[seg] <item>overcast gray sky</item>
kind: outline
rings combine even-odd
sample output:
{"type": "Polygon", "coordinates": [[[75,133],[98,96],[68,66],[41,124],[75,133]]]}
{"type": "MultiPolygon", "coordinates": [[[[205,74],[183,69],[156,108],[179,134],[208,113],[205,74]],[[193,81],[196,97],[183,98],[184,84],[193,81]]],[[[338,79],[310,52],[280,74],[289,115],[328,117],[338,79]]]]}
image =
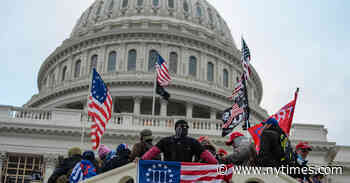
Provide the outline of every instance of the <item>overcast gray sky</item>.
{"type": "MultiPolygon", "coordinates": [[[[350,1],[342,0],[325,1],[317,0],[294,0],[286,1],[274,0],[264,1],[242,0],[208,0],[221,14],[229,26],[235,40],[236,44],[240,46],[240,38],[242,34],[251,50],[252,58],[252,63],[262,79],[264,91],[261,106],[271,114],[277,111],[284,105],[291,101],[296,87],[301,89],[295,112],[294,123],[323,124],[328,128],[330,141],[335,141],[339,144],[350,145],[346,139],[350,137],[350,125],[346,113],[350,97],[346,95],[350,90],[349,82],[350,76],[350,63],[346,61],[346,53],[350,53],[349,40],[350,25],[348,19],[349,15],[350,1]]],[[[93,0],[5,0],[0,8],[0,22],[2,23],[0,31],[0,51],[2,68],[0,73],[2,86],[0,104],[19,106],[23,105],[34,94],[38,92],[36,81],[37,75],[41,64],[48,55],[68,37],[76,21],[93,0]]]]}

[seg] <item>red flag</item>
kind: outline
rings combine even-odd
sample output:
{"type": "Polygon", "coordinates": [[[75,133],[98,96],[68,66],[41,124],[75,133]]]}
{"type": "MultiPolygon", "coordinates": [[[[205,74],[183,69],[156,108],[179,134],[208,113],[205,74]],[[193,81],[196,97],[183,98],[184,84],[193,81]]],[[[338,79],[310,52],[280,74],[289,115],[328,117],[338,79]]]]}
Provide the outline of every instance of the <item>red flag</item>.
{"type": "Polygon", "coordinates": [[[256,150],[258,153],[260,149],[260,139],[263,128],[263,124],[261,123],[259,124],[258,124],[250,128],[248,128],[248,130],[254,141],[256,150]]]}
{"type": "MultiPolygon", "coordinates": [[[[295,93],[294,100],[289,103],[283,107],[276,113],[268,118],[275,118],[278,122],[279,125],[284,132],[289,136],[290,131],[294,114],[299,88],[298,87],[295,93]]],[[[260,123],[248,129],[248,130],[254,141],[257,152],[259,152],[260,148],[260,139],[263,128],[263,124],[261,123],[260,123]]]]}
{"type": "Polygon", "coordinates": [[[278,121],[279,125],[285,133],[289,136],[290,131],[292,124],[295,108],[298,93],[299,89],[298,87],[297,90],[295,93],[294,100],[289,103],[280,109],[278,112],[271,116],[272,117],[276,119],[278,121]]]}

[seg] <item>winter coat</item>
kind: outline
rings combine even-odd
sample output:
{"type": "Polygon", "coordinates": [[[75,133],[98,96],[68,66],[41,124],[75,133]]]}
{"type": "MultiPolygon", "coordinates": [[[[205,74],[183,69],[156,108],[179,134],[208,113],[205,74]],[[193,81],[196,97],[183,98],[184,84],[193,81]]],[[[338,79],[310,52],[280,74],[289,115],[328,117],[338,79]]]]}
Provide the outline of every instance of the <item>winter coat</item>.
{"type": "MultiPolygon", "coordinates": [[[[295,161],[293,165],[291,166],[295,167],[299,167],[300,170],[304,169],[308,169],[308,164],[307,166],[308,161],[307,160],[303,160],[295,151],[294,153],[295,161]]],[[[311,175],[308,173],[303,174],[301,171],[300,174],[290,174],[291,177],[295,178],[299,178],[303,180],[305,179],[308,180],[310,179],[311,175]]]]}
{"type": "MultiPolygon", "coordinates": [[[[148,142],[142,142],[144,141],[137,143],[133,146],[130,156],[130,160],[132,161],[137,157],[141,158],[147,151],[153,147],[153,145],[152,144],[148,142]]],[[[161,156],[159,155],[152,159],[154,160],[161,160],[161,156]]]]}
{"type": "Polygon", "coordinates": [[[260,146],[260,148],[258,158],[258,165],[264,167],[277,167],[281,165],[281,160],[284,155],[283,148],[282,150],[281,144],[280,137],[283,132],[277,127],[273,126],[269,127],[271,128],[265,129],[264,129],[261,135],[260,146]]]}
{"type": "Polygon", "coordinates": [[[169,136],[171,137],[166,137],[160,140],[156,145],[156,146],[164,155],[164,161],[169,161],[188,162],[192,162],[194,156],[200,157],[200,156],[205,150],[203,146],[195,139],[187,136],[185,137],[181,137],[169,136]]]}
{"type": "Polygon", "coordinates": [[[106,172],[113,169],[118,168],[131,162],[129,158],[130,154],[131,153],[129,149],[126,149],[119,152],[109,161],[105,164],[103,166],[101,172],[106,172]]]}
{"type": "Polygon", "coordinates": [[[234,141],[233,152],[230,154],[226,156],[225,156],[223,160],[220,160],[225,164],[230,164],[246,166],[253,166],[255,163],[257,154],[254,146],[249,140],[248,138],[244,136],[239,136],[241,137],[237,137],[234,141]]]}
{"type": "Polygon", "coordinates": [[[59,179],[62,180],[66,178],[60,176],[67,176],[67,182],[69,179],[69,177],[71,173],[71,170],[75,167],[76,163],[80,162],[82,159],[80,155],[73,155],[72,157],[64,159],[55,169],[53,173],[50,177],[48,181],[48,183],[57,183],[55,182],[59,179]]]}

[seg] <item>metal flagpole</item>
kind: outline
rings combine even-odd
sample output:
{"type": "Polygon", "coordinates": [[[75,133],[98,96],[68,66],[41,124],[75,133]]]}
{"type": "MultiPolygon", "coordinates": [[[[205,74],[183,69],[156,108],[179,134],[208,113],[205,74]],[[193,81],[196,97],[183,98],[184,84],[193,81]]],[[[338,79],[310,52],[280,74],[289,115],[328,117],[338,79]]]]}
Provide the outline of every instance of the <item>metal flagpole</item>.
{"type": "Polygon", "coordinates": [[[155,113],[155,97],[157,82],[157,73],[155,72],[154,80],[153,95],[152,111],[152,119],[154,117],[155,113]]]}

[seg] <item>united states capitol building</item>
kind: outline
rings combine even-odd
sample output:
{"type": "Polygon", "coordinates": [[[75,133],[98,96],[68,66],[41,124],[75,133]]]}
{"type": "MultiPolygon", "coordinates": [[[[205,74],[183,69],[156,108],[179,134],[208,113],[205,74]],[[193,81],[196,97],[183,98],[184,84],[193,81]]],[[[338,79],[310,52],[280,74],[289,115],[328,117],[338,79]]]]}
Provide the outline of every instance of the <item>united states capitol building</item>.
{"type": "MultiPolygon", "coordinates": [[[[152,129],[156,140],[174,133],[174,122],[179,119],[186,119],[190,125],[190,136],[197,137],[207,134],[218,147],[224,148],[230,152],[232,148],[223,145],[227,139],[221,137],[221,112],[232,104],[227,98],[232,92],[235,79],[242,74],[241,54],[228,26],[217,10],[205,0],[96,0],[80,17],[72,31],[71,35],[44,60],[38,73],[37,84],[39,93],[35,94],[22,107],[0,106],[0,177],[3,182],[26,182],[26,178],[35,170],[41,172],[46,181],[51,174],[59,155],[66,155],[68,147],[79,146],[85,149],[91,149],[89,130],[92,121],[87,115],[86,103],[89,92],[90,72],[95,67],[108,86],[113,97],[113,116],[108,125],[102,143],[114,149],[119,143],[135,144],[139,139],[139,133],[143,128],[152,129]],[[172,95],[169,101],[156,97],[155,117],[151,115],[154,77],[154,64],[151,59],[154,52],[159,52],[168,63],[172,81],[167,90],[172,95]],[[82,132],[85,138],[81,144],[82,132]]],[[[310,163],[317,165],[344,165],[343,176],[326,176],[326,182],[350,182],[350,147],[338,145],[327,140],[327,128],[323,125],[298,124],[295,120],[291,134],[292,142],[294,146],[300,141],[309,141],[313,149],[309,156],[310,163]]],[[[250,112],[250,122],[255,123],[266,119],[270,114],[260,106],[263,94],[263,85],[258,73],[253,69],[248,85],[250,112]]],[[[263,177],[259,182],[265,182],[263,177]]]]}

